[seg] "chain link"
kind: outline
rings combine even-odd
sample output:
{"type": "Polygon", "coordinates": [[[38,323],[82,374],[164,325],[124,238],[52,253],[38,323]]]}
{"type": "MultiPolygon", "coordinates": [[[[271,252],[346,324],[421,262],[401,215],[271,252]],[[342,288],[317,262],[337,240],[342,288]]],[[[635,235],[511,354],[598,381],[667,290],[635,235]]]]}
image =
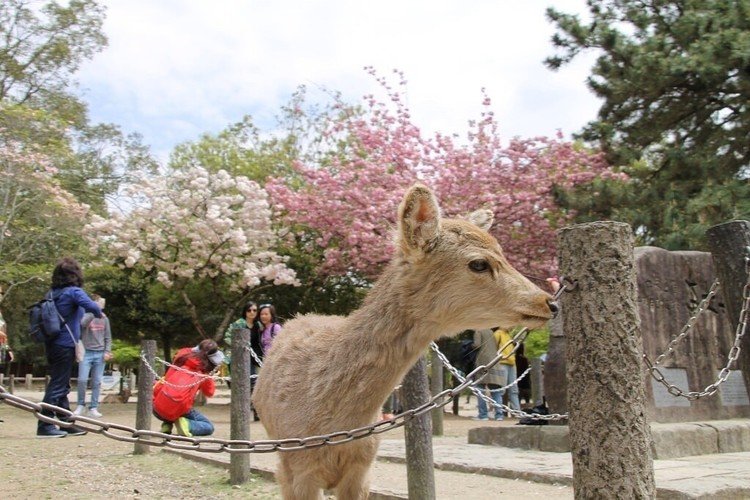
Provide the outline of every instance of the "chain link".
{"type": "Polygon", "coordinates": [[[203,374],[190,370],[181,367],[168,362],[158,357],[154,357],[154,361],[164,364],[167,368],[188,373],[195,377],[195,381],[189,384],[181,385],[167,382],[165,378],[157,373],[155,369],[150,365],[144,353],[142,352],[140,357],[147,370],[149,371],[156,381],[170,387],[179,389],[186,388],[191,388],[201,384],[207,379],[220,380],[224,380],[224,378],[216,375],[212,375],[216,370],[216,369],[209,374],[203,374]]]}
{"type": "MultiPolygon", "coordinates": [[[[717,380],[707,386],[701,391],[686,391],[667,381],[663,372],[659,369],[658,364],[667,354],[672,352],[674,344],[685,335],[698,315],[705,310],[706,299],[699,306],[699,311],[691,317],[688,323],[679,336],[670,343],[667,351],[659,357],[655,363],[651,362],[647,355],[643,355],[644,360],[653,379],[663,385],[672,396],[683,397],[691,401],[707,396],[714,395],[718,390],[720,385],[726,381],[731,371],[730,366],[738,359],[741,348],[741,341],[746,332],[748,319],[748,311],[750,311],[750,257],[745,257],[747,280],[743,288],[742,299],[742,308],[740,312],[733,345],[729,352],[726,366],[720,370],[717,380]]],[[[717,280],[712,287],[713,292],[719,285],[717,280]]],[[[750,246],[746,250],[750,255],[750,246]]]]}
{"type": "Polygon", "coordinates": [[[710,302],[715,295],[720,284],[718,279],[713,282],[707,295],[700,303],[678,335],[673,338],[669,343],[665,352],[658,356],[653,365],[658,366],[668,356],[674,353],[674,347],[690,333],[696,321],[705,310],[707,309],[710,302]]]}
{"type": "MultiPolygon", "coordinates": [[[[568,414],[554,414],[544,415],[532,413],[527,413],[521,410],[513,409],[504,404],[496,402],[476,386],[494,365],[516,353],[520,346],[526,338],[529,332],[529,328],[523,328],[509,341],[499,348],[497,355],[490,363],[478,367],[465,377],[457,368],[453,367],[447,358],[439,349],[436,343],[432,342],[430,346],[442,363],[461,384],[456,388],[468,388],[476,397],[481,399],[494,408],[500,408],[509,415],[518,418],[529,418],[535,420],[563,420],[568,418],[568,414]],[[507,356],[501,354],[512,342],[514,349],[507,356]],[[473,383],[467,383],[471,376],[479,372],[473,383]]],[[[560,281],[562,285],[554,294],[554,300],[558,300],[564,291],[573,291],[578,284],[563,277],[560,281]]],[[[504,390],[517,384],[530,370],[529,368],[513,382],[497,390],[504,390]]]]}

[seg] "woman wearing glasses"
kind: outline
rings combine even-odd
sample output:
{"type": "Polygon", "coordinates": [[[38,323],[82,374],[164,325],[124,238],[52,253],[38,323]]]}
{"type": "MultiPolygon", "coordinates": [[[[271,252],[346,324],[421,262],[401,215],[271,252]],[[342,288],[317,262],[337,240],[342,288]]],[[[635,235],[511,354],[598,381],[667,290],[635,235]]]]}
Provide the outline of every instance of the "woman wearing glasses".
{"type": "MultiPolygon", "coordinates": [[[[231,373],[231,346],[233,333],[242,329],[246,329],[253,330],[253,322],[256,316],[258,308],[256,302],[250,301],[245,306],[242,317],[233,322],[226,330],[223,337],[223,341],[226,347],[226,359],[225,361],[230,375],[231,373]]],[[[252,360],[251,374],[255,373],[257,369],[256,361],[252,360]]],[[[255,346],[251,347],[255,350],[255,346]]]]}

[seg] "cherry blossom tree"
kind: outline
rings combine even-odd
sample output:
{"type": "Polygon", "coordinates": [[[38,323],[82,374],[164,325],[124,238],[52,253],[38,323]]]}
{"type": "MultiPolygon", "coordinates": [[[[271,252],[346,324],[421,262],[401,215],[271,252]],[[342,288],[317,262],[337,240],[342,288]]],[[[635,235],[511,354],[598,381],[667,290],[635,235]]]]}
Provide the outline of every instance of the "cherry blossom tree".
{"type": "Polygon", "coordinates": [[[439,134],[426,138],[412,121],[404,97],[406,82],[401,72],[395,72],[399,80],[396,87],[370,69],[385,91],[387,98],[379,101],[374,95],[364,96],[363,113],[341,113],[338,120],[330,122],[325,134],[336,150],[325,163],[296,163],[296,169],[302,181],[299,186],[277,179],[267,183],[266,188],[272,195],[274,206],[287,225],[294,228],[300,244],[324,249],[320,273],[332,275],[354,274],[369,280],[375,278],[392,254],[391,233],[395,226],[396,209],[405,189],[417,180],[436,190],[445,216],[459,216],[480,208],[489,208],[494,212],[496,221],[491,231],[500,241],[509,259],[523,272],[546,277],[556,273],[555,230],[572,217],[555,204],[555,190],[569,188],[596,178],[617,176],[606,164],[602,155],[556,137],[517,138],[504,142],[493,114],[489,97],[485,94],[480,119],[470,122],[465,140],[459,141],[459,136],[439,134]]]}
{"type": "Polygon", "coordinates": [[[263,282],[278,284],[297,284],[294,271],[285,266],[285,259],[273,250],[277,242],[277,235],[272,229],[270,219],[271,213],[266,192],[255,182],[241,176],[233,177],[223,170],[212,174],[198,166],[156,177],[144,176],[137,182],[124,188],[135,204],[127,213],[115,214],[108,218],[95,216],[84,232],[93,250],[128,268],[139,267],[154,274],[157,281],[166,287],[180,291],[190,311],[196,329],[206,336],[188,293],[188,285],[195,282],[209,282],[217,296],[224,296],[227,290],[239,299],[226,307],[224,319],[218,327],[216,337],[223,331],[235,307],[263,282]]]}

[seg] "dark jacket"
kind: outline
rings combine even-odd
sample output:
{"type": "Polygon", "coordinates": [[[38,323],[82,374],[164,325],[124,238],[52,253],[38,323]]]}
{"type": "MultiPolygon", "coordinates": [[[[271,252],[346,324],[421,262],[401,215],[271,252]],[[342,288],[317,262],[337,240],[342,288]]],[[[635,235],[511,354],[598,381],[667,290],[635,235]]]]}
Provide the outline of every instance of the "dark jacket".
{"type": "MultiPolygon", "coordinates": [[[[71,331],[76,343],[80,338],[80,325],[84,312],[90,312],[97,318],[102,318],[102,312],[99,306],[79,287],[71,286],[72,287],[58,288],[52,290],[55,303],[58,311],[71,331]]],[[[63,326],[59,336],[51,341],[59,346],[71,347],[75,347],[75,343],[68,332],[68,328],[63,326]]]]}

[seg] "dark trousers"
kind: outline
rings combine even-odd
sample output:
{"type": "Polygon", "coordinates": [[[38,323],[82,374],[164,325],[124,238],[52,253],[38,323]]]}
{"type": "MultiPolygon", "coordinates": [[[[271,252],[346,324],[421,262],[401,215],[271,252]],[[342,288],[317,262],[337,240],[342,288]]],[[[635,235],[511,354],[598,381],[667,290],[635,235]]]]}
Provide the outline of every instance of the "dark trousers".
{"type": "MultiPolygon", "coordinates": [[[[62,346],[49,342],[45,344],[46,354],[50,379],[45,391],[43,402],[70,410],[68,395],[71,389],[70,382],[71,373],[75,358],[75,348],[62,346]]],[[[69,419],[63,414],[54,412],[50,410],[43,410],[42,414],[49,417],[56,417],[61,420],[66,421],[69,419]]],[[[40,420],[38,423],[38,429],[42,430],[54,427],[54,424],[44,422],[40,420]]]]}

